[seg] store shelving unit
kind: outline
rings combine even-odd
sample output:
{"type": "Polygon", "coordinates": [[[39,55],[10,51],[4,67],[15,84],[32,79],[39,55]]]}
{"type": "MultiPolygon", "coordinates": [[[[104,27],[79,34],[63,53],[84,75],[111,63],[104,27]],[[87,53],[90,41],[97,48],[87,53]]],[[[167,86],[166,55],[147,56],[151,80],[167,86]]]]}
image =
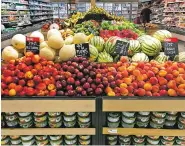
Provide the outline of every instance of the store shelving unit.
{"type": "Polygon", "coordinates": [[[92,144],[97,144],[98,140],[97,139],[96,127],[95,125],[97,124],[98,120],[96,117],[96,101],[94,97],[79,98],[75,98],[57,97],[40,97],[18,98],[20,97],[14,98],[5,98],[7,97],[3,98],[1,102],[2,110],[1,112],[53,112],[91,112],[92,114],[92,128],[2,128],[2,135],[43,135],[43,133],[46,135],[92,135],[92,144]]]}
{"type": "Polygon", "coordinates": [[[143,135],[164,136],[185,136],[185,130],[175,129],[162,129],[142,128],[110,128],[105,126],[106,124],[106,112],[120,112],[133,111],[133,112],[144,111],[185,111],[185,97],[173,98],[169,97],[171,98],[166,97],[162,98],[152,97],[153,98],[147,97],[141,97],[143,98],[135,97],[102,97],[102,106],[101,108],[102,112],[100,116],[103,119],[102,124],[103,125],[101,129],[102,136],[101,137],[101,144],[104,145],[106,144],[106,135],[143,135]]]}

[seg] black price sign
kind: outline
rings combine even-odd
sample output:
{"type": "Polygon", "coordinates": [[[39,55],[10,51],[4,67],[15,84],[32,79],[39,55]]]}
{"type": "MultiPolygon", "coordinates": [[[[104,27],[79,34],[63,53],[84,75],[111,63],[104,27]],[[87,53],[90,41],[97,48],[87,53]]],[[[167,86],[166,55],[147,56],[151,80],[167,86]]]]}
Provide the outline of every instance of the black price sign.
{"type": "Polygon", "coordinates": [[[178,39],[176,38],[168,38],[170,39],[166,39],[164,42],[164,49],[165,55],[172,57],[173,57],[179,53],[178,50],[178,39]]]}
{"type": "Polygon", "coordinates": [[[128,56],[128,52],[129,44],[128,42],[124,42],[124,41],[117,40],[116,45],[115,52],[121,56],[128,56]]]}
{"type": "Polygon", "coordinates": [[[90,57],[89,44],[90,43],[84,43],[82,44],[75,44],[76,54],[77,57],[84,57],[89,58],[90,57]]]}
{"type": "Polygon", "coordinates": [[[40,38],[34,37],[26,37],[26,52],[29,52],[30,51],[34,53],[35,54],[39,54],[40,42],[40,38]]]}

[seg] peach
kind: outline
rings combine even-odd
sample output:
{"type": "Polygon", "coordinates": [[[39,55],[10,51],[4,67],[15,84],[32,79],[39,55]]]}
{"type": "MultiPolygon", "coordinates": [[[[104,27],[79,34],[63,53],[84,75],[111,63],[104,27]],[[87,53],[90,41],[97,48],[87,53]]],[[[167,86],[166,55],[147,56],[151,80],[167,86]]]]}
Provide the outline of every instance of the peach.
{"type": "Polygon", "coordinates": [[[51,82],[51,80],[49,78],[45,78],[44,80],[43,78],[43,82],[45,85],[49,85],[51,82]]]}
{"type": "Polygon", "coordinates": [[[175,70],[173,70],[172,73],[174,77],[177,77],[179,75],[179,71],[175,70]]]}
{"type": "Polygon", "coordinates": [[[138,62],[138,66],[136,66],[142,69],[144,69],[145,63],[143,62],[138,62]]]}
{"type": "Polygon", "coordinates": [[[133,93],[134,88],[132,87],[134,86],[130,85],[127,87],[127,89],[129,93],[133,93]]]}
{"type": "Polygon", "coordinates": [[[185,74],[185,69],[183,68],[178,68],[179,73],[181,74],[185,74]]]}
{"type": "Polygon", "coordinates": [[[37,70],[41,70],[42,68],[42,67],[41,63],[38,63],[34,65],[34,68],[37,70]]]}
{"type": "Polygon", "coordinates": [[[118,68],[118,72],[119,71],[121,72],[126,71],[126,67],[124,66],[122,66],[118,68]]]}
{"type": "Polygon", "coordinates": [[[34,76],[38,74],[36,73],[39,72],[35,69],[31,69],[31,71],[34,76]]]}
{"type": "Polygon", "coordinates": [[[16,85],[15,83],[11,83],[8,85],[8,89],[15,89],[16,85]]]}
{"type": "Polygon", "coordinates": [[[178,89],[185,89],[185,84],[180,84],[178,87],[178,89]]]}
{"type": "Polygon", "coordinates": [[[158,79],[159,83],[159,85],[166,85],[167,84],[167,80],[163,77],[159,77],[158,79]]]}
{"type": "Polygon", "coordinates": [[[123,64],[124,63],[128,62],[128,57],[122,56],[121,56],[120,60],[123,64]]]}
{"type": "Polygon", "coordinates": [[[114,90],[114,92],[117,93],[115,94],[120,93],[120,88],[119,87],[115,87],[114,90]]]}
{"type": "Polygon", "coordinates": [[[173,79],[173,75],[171,74],[167,74],[165,78],[169,81],[173,79]]]}
{"type": "MultiPolygon", "coordinates": [[[[4,90],[4,95],[9,95],[9,90],[7,89],[4,90]]],[[[15,89],[10,89],[13,90],[15,89]]]]}
{"type": "Polygon", "coordinates": [[[25,80],[21,79],[22,80],[19,80],[18,84],[22,86],[22,87],[25,86],[26,83],[25,80]]]}
{"type": "Polygon", "coordinates": [[[133,93],[129,93],[128,96],[134,96],[134,94],[133,93]]]}
{"type": "Polygon", "coordinates": [[[169,93],[165,90],[160,90],[159,92],[160,96],[167,96],[168,94],[169,93]]]}
{"type": "Polygon", "coordinates": [[[144,79],[143,75],[138,75],[137,78],[138,81],[143,81],[144,79]]]}
{"type": "Polygon", "coordinates": [[[123,70],[125,71],[121,71],[123,72],[121,73],[123,77],[128,77],[128,71],[127,70],[123,70]]]}
{"type": "Polygon", "coordinates": [[[31,71],[27,71],[25,74],[25,78],[28,79],[32,79],[33,77],[33,75],[31,71]]]}
{"type": "Polygon", "coordinates": [[[177,87],[177,85],[175,81],[174,80],[170,80],[167,84],[168,89],[169,88],[176,89],[177,87]]]}
{"type": "Polygon", "coordinates": [[[131,86],[132,85],[134,89],[137,89],[138,87],[138,83],[136,81],[132,82],[131,86]]]}
{"type": "Polygon", "coordinates": [[[128,85],[130,85],[132,81],[130,78],[123,78],[123,82],[127,84],[128,85]]]}
{"type": "Polygon", "coordinates": [[[16,92],[18,93],[22,91],[23,89],[24,88],[20,85],[17,85],[15,88],[16,92]]]}
{"type": "Polygon", "coordinates": [[[127,84],[125,83],[121,83],[120,86],[120,88],[127,88],[127,84]]]}
{"type": "Polygon", "coordinates": [[[110,96],[115,96],[115,92],[111,91],[110,92],[109,91],[107,95],[110,96]]]}
{"type": "Polygon", "coordinates": [[[34,81],[32,80],[28,80],[27,82],[27,86],[30,87],[34,87],[35,85],[34,81]]]}
{"type": "MultiPolygon", "coordinates": [[[[56,90],[52,90],[49,92],[49,96],[56,96],[56,90]]],[[[47,95],[47,94],[46,93],[46,95],[47,95]]]]}
{"type": "Polygon", "coordinates": [[[177,94],[175,90],[173,89],[168,89],[168,95],[171,96],[177,96],[177,94]]]}
{"type": "Polygon", "coordinates": [[[143,79],[145,82],[148,78],[147,74],[143,74],[143,79]]]}
{"type": "Polygon", "coordinates": [[[36,89],[42,90],[46,90],[46,84],[42,83],[39,83],[36,87],[36,89]]]}
{"type": "Polygon", "coordinates": [[[116,81],[116,85],[119,86],[120,86],[120,83],[121,85],[123,81],[119,79],[117,80],[116,81]]]}
{"type": "Polygon", "coordinates": [[[161,70],[158,72],[159,76],[164,77],[166,76],[167,72],[165,70],[161,70]]]}
{"type": "Polygon", "coordinates": [[[1,82],[1,87],[2,89],[6,89],[7,87],[7,85],[5,83],[1,82]]]}
{"type": "Polygon", "coordinates": [[[156,92],[155,93],[154,92],[152,96],[160,96],[160,94],[156,92]]]}
{"type": "Polygon", "coordinates": [[[17,76],[19,79],[23,79],[25,76],[26,75],[22,72],[19,72],[17,75],[17,76]]]}
{"type": "Polygon", "coordinates": [[[55,85],[53,84],[49,84],[47,87],[49,91],[54,90],[55,89],[55,85]]]}
{"type": "Polygon", "coordinates": [[[32,58],[32,62],[35,63],[39,63],[40,59],[40,56],[36,54],[37,55],[33,55],[32,58]]]}
{"type": "Polygon", "coordinates": [[[26,52],[25,55],[27,57],[31,57],[35,54],[34,53],[29,51],[30,52],[26,52]]]}
{"type": "Polygon", "coordinates": [[[144,81],[138,81],[138,86],[139,88],[143,88],[145,83],[144,81]]]}
{"type": "Polygon", "coordinates": [[[134,69],[136,70],[133,70],[132,74],[135,76],[136,76],[140,75],[140,71],[138,69],[134,69]]]}
{"type": "Polygon", "coordinates": [[[146,96],[152,96],[152,95],[151,91],[146,91],[146,96]]]}
{"type": "Polygon", "coordinates": [[[108,93],[114,90],[110,87],[108,85],[105,90],[106,93],[108,93]]]}
{"type": "Polygon", "coordinates": [[[174,79],[177,84],[181,84],[183,82],[183,78],[180,76],[178,76],[178,77],[174,79]]]}
{"type": "Polygon", "coordinates": [[[122,96],[127,96],[129,93],[127,89],[125,88],[120,88],[120,92],[122,96]]]}
{"type": "Polygon", "coordinates": [[[31,88],[33,87],[29,87],[25,90],[25,94],[29,96],[33,96],[35,93],[35,89],[31,88]]]}
{"type": "Polygon", "coordinates": [[[185,96],[185,89],[181,89],[183,88],[179,89],[178,88],[177,92],[179,96],[185,96]]]}
{"type": "Polygon", "coordinates": [[[149,81],[152,85],[154,85],[158,84],[158,79],[155,77],[151,77],[149,81]]]}
{"type": "Polygon", "coordinates": [[[152,85],[152,93],[159,92],[159,86],[158,85],[154,85],[153,87],[152,85]]]}
{"type": "Polygon", "coordinates": [[[10,76],[6,77],[5,78],[5,83],[8,84],[13,82],[13,78],[10,76]]]}
{"type": "Polygon", "coordinates": [[[128,72],[133,72],[131,71],[135,70],[135,66],[129,66],[127,69],[128,72]]]}
{"type": "Polygon", "coordinates": [[[144,85],[144,89],[147,91],[151,91],[152,90],[152,86],[151,83],[145,83],[144,85]]]}
{"type": "Polygon", "coordinates": [[[137,95],[140,96],[145,96],[146,93],[144,89],[140,88],[137,90],[137,95]]]}
{"type": "Polygon", "coordinates": [[[153,74],[157,74],[159,71],[160,70],[156,67],[152,67],[151,70],[155,73],[153,74]]]}
{"type": "Polygon", "coordinates": [[[8,92],[9,96],[15,96],[16,94],[16,93],[15,89],[13,89],[9,90],[9,94],[8,92]]]}

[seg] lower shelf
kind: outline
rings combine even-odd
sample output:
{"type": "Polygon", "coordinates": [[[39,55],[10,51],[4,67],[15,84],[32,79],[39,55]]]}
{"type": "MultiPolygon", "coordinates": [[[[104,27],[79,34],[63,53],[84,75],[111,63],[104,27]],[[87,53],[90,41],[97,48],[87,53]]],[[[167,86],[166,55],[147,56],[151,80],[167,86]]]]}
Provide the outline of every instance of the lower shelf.
{"type": "Polygon", "coordinates": [[[1,131],[1,135],[44,135],[42,134],[47,135],[95,135],[95,128],[25,128],[27,129],[21,128],[2,128],[1,131]]]}
{"type": "Polygon", "coordinates": [[[103,134],[108,135],[141,135],[158,136],[185,136],[185,130],[171,129],[154,129],[138,128],[110,128],[104,127],[103,130],[103,134]]]}

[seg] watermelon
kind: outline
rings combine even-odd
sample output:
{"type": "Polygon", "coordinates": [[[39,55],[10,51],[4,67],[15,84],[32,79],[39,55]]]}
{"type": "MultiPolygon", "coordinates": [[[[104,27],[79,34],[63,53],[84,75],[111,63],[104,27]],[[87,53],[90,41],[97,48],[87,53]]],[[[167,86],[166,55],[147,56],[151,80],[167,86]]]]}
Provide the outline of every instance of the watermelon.
{"type": "Polygon", "coordinates": [[[163,63],[169,60],[167,59],[170,58],[163,53],[165,52],[160,52],[160,53],[157,57],[156,56],[154,60],[155,60],[160,63],[163,63]]]}
{"type": "Polygon", "coordinates": [[[138,39],[141,45],[141,48],[142,52],[149,56],[154,56],[158,55],[160,51],[162,48],[161,42],[157,39],[148,35],[144,35],[142,36],[138,39]]]}
{"type": "Polygon", "coordinates": [[[115,36],[111,37],[105,42],[104,48],[106,52],[112,55],[114,54],[115,48],[115,47],[117,40],[123,40],[119,37],[115,36]]]}
{"type": "Polygon", "coordinates": [[[98,51],[96,47],[92,45],[89,45],[90,56],[89,60],[91,61],[95,61],[97,59],[98,55],[98,51]]]}
{"type": "Polygon", "coordinates": [[[105,52],[101,52],[98,57],[98,62],[113,62],[113,57],[111,55],[104,51],[105,52]]]}
{"type": "Polygon", "coordinates": [[[130,40],[129,43],[128,55],[131,56],[132,56],[137,53],[141,52],[140,42],[137,40],[130,40]]]}
{"type": "Polygon", "coordinates": [[[91,38],[89,43],[94,46],[98,49],[98,52],[102,52],[104,48],[104,43],[105,43],[103,38],[98,36],[93,36],[95,37],[91,38]]]}
{"type": "Polygon", "coordinates": [[[153,37],[154,37],[162,42],[166,39],[169,38],[173,37],[172,36],[172,34],[167,30],[160,30],[156,31],[153,35],[153,37]]]}
{"type": "Polygon", "coordinates": [[[180,62],[184,62],[185,64],[185,51],[181,52],[180,51],[179,55],[176,55],[174,59],[174,61],[180,62]]]}
{"type": "Polygon", "coordinates": [[[142,53],[137,53],[133,56],[131,60],[134,62],[149,62],[149,59],[147,55],[141,52],[142,53]]]}

